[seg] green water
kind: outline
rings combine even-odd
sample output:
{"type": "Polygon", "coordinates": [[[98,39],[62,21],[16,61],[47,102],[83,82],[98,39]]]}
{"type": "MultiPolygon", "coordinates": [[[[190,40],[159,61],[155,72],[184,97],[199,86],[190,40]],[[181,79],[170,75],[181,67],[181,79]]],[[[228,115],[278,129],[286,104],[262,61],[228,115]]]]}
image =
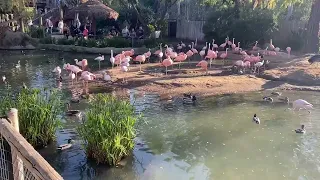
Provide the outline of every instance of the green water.
{"type": "MultiPolygon", "coordinates": [[[[311,113],[305,112],[293,112],[286,104],[278,103],[269,104],[262,101],[262,97],[271,93],[267,91],[238,95],[234,95],[206,98],[199,98],[199,102],[195,106],[182,104],[181,98],[177,98],[170,102],[161,100],[158,95],[128,90],[131,101],[137,107],[137,113],[143,113],[144,118],[137,123],[138,136],[136,140],[137,144],[131,157],[127,157],[125,166],[121,168],[111,168],[104,166],[98,166],[93,162],[87,160],[79,142],[75,129],[79,121],[75,119],[64,119],[64,129],[57,132],[57,143],[39,151],[65,179],[121,179],[125,180],[140,179],[170,180],[183,179],[192,179],[203,180],[207,179],[228,180],[283,179],[314,180],[320,178],[320,125],[319,121],[320,113],[319,109],[320,93],[310,92],[283,92],[283,96],[287,96],[293,100],[302,98],[314,104],[315,108],[311,113]],[[65,143],[67,138],[72,138],[77,141],[72,148],[58,154],[55,149],[58,144],[65,143]],[[302,123],[306,126],[307,134],[297,134],[291,130],[298,129],[302,123]],[[260,126],[252,122],[252,116],[256,113],[261,120],[260,126]]],[[[56,87],[54,76],[50,71],[57,65],[63,66],[59,57],[64,57],[65,61],[69,61],[80,56],[89,59],[94,57],[76,54],[66,54],[54,52],[28,52],[26,56],[18,52],[0,52],[1,58],[1,73],[6,75],[13,86],[17,86],[24,82],[32,86],[44,86],[56,87]],[[21,64],[20,70],[14,66],[19,59],[21,64]],[[50,60],[49,64],[45,61],[50,60]]],[[[84,110],[86,105],[82,103],[72,107],[84,110]]],[[[60,88],[68,95],[65,81],[60,88]]],[[[96,64],[90,65],[90,59],[88,64],[93,69],[97,68],[96,64]]]]}

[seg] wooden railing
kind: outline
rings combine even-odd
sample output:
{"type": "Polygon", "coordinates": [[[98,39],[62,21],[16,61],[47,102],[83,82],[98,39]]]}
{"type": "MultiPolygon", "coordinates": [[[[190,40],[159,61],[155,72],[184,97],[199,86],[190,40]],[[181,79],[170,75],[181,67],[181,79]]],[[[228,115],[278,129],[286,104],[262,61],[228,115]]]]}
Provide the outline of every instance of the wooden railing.
{"type": "Polygon", "coordinates": [[[24,138],[19,132],[18,113],[17,109],[11,109],[8,114],[8,119],[0,119],[0,179],[3,180],[61,180],[63,179],[50,165],[24,138]]]}

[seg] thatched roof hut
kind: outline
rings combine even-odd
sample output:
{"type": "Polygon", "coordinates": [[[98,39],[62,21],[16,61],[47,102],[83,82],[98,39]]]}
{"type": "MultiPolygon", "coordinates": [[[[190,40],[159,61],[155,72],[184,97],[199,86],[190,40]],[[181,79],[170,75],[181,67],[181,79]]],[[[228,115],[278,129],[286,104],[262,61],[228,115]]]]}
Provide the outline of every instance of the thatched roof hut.
{"type": "Polygon", "coordinates": [[[112,9],[98,0],[90,0],[86,2],[81,4],[80,5],[69,10],[66,14],[64,18],[66,20],[74,19],[77,13],[78,15],[79,13],[79,18],[82,19],[87,18],[87,17],[92,20],[95,19],[117,19],[119,15],[116,11],[112,9]]]}

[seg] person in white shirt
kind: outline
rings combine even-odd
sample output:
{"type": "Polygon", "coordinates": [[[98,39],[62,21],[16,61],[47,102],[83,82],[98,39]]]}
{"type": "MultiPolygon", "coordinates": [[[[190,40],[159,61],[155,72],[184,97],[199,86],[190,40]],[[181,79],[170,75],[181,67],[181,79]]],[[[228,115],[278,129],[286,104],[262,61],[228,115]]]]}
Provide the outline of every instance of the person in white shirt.
{"type": "Polygon", "coordinates": [[[64,26],[63,20],[60,20],[58,24],[59,33],[62,34],[63,34],[63,30],[64,26]]]}
{"type": "Polygon", "coordinates": [[[122,31],[122,36],[126,38],[129,37],[129,31],[126,25],[125,27],[122,31]]]}

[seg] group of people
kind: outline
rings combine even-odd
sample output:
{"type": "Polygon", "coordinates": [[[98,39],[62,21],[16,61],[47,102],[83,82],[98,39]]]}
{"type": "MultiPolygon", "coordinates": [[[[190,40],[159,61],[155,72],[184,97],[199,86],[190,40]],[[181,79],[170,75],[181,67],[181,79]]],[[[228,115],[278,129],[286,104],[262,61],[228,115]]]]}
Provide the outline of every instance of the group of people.
{"type": "MultiPolygon", "coordinates": [[[[127,26],[126,26],[122,29],[121,36],[125,38],[139,39],[143,39],[144,37],[144,31],[142,27],[141,26],[135,31],[133,27],[130,32],[127,26]]],[[[119,33],[117,29],[113,26],[112,27],[109,31],[108,33],[108,37],[114,37],[119,36],[119,33]]]]}

